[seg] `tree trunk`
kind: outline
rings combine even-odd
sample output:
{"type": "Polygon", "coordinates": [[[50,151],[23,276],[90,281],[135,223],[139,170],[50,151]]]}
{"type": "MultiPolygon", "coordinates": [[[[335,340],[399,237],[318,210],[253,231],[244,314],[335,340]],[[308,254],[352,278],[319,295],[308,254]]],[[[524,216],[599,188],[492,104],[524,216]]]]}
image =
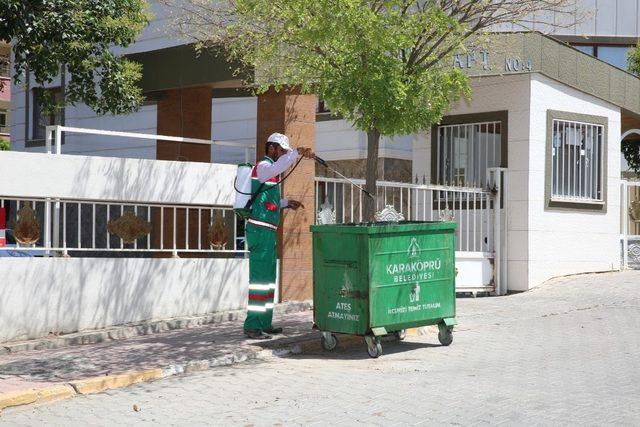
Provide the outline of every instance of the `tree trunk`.
{"type": "Polygon", "coordinates": [[[374,221],[374,217],[376,209],[376,199],[377,195],[376,186],[378,170],[378,157],[380,136],[380,132],[376,129],[372,129],[367,132],[367,147],[366,180],[365,189],[374,197],[372,198],[365,195],[364,200],[363,221],[374,221]]]}

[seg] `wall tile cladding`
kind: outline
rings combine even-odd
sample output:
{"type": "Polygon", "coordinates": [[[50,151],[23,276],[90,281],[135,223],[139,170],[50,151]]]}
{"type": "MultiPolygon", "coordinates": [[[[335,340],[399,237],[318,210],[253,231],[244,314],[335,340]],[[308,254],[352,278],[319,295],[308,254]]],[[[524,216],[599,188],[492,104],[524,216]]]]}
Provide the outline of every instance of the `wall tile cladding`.
{"type": "Polygon", "coordinates": [[[479,67],[464,68],[466,72],[472,76],[512,74],[516,73],[540,72],[569,86],[609,102],[616,102],[619,106],[636,113],[640,114],[640,91],[627,91],[624,100],[619,98],[620,88],[624,80],[624,86],[630,88],[636,88],[639,83],[638,78],[588,55],[582,53],[561,42],[539,33],[530,33],[515,33],[493,34],[486,39],[478,41],[478,45],[489,51],[490,57],[490,66],[486,69],[479,67]],[[509,70],[506,64],[514,60],[525,62],[531,59],[532,69],[509,70]]]}

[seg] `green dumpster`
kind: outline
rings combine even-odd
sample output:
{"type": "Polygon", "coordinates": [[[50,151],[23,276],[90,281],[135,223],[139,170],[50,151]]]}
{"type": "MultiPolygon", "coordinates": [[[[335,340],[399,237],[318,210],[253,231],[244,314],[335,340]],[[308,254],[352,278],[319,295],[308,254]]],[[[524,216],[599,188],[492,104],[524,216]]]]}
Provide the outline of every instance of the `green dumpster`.
{"type": "Polygon", "coordinates": [[[311,226],[313,238],[314,324],[322,333],[321,342],[324,349],[331,351],[338,345],[335,333],[351,334],[364,336],[370,357],[379,357],[382,353],[381,336],[394,334],[399,340],[404,338],[406,329],[428,325],[439,325],[439,343],[447,346],[453,341],[452,330],[455,323],[455,256],[454,241],[456,224],[452,222],[417,222],[405,221],[398,223],[385,223],[318,225],[311,226]]]}

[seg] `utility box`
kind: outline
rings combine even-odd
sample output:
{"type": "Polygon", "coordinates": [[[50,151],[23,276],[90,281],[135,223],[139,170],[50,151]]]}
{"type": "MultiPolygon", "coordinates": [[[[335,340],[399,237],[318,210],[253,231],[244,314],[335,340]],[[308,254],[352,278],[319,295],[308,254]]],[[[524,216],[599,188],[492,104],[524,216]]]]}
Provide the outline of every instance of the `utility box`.
{"type": "Polygon", "coordinates": [[[338,344],[334,333],[364,335],[370,357],[378,357],[382,352],[381,337],[393,333],[400,339],[404,339],[404,329],[429,325],[439,325],[439,340],[444,346],[452,343],[452,329],[455,322],[455,222],[413,222],[407,221],[398,223],[385,223],[322,225],[311,226],[313,237],[314,318],[315,326],[323,332],[322,344],[325,349],[332,350],[338,344]]]}

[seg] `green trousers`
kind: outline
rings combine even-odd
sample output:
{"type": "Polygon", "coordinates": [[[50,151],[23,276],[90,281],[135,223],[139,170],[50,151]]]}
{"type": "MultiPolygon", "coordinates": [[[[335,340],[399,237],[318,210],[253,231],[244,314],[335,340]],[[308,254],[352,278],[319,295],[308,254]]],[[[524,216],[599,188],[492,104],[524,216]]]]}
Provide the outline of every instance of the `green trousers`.
{"type": "Polygon", "coordinates": [[[273,304],[276,283],[276,231],[271,229],[247,223],[246,230],[246,239],[249,251],[249,290],[247,316],[244,325],[244,330],[263,330],[272,328],[273,304]]]}

